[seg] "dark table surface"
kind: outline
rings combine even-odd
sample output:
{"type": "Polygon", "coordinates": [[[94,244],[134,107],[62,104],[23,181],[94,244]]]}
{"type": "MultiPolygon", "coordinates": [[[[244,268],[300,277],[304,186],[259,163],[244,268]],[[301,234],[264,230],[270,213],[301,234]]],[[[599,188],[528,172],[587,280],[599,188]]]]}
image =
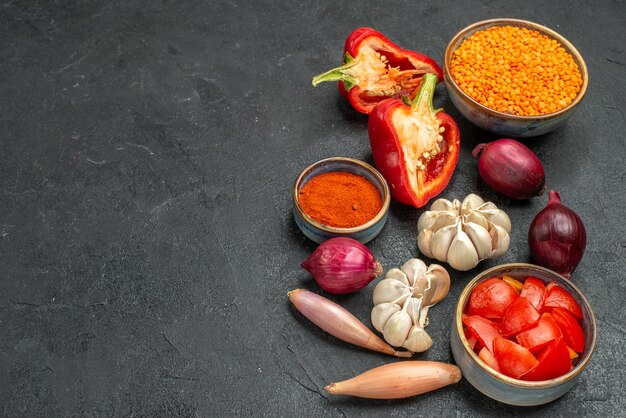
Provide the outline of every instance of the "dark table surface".
{"type": "MultiPolygon", "coordinates": [[[[310,416],[495,416],[499,415],[624,416],[626,312],[625,143],[625,50],[626,4],[622,1],[551,1],[325,2],[143,1],[83,2],[4,1],[0,12],[0,416],[145,415],[200,416],[250,415],[310,416]],[[575,387],[563,398],[539,408],[514,408],[495,402],[478,392],[466,381],[419,397],[398,401],[372,401],[326,395],[323,386],[395,360],[345,344],[317,329],[290,306],[286,291],[299,287],[318,290],[300,264],[316,247],[300,233],[292,218],[290,189],[296,176],[308,164],[329,156],[350,156],[371,162],[366,117],[355,112],[330,84],[311,88],[310,77],[339,63],[345,37],[357,26],[373,26],[402,46],[421,51],[441,63],[446,44],[457,31],[473,22],[494,17],[514,17],[536,21],[564,34],[584,55],[591,76],[588,92],[574,117],[558,131],[525,142],[545,164],[548,182],[584,220],[588,234],[587,250],[573,278],[595,308],[599,337],[595,355],[575,387]]],[[[547,195],[520,204],[493,193],[480,181],[471,151],[477,143],[496,139],[461,117],[440,85],[435,102],[459,121],[463,147],[456,173],[442,197],[461,198],[473,191],[507,210],[513,222],[511,250],[499,261],[486,261],[467,273],[453,272],[450,295],[431,311],[429,332],[436,343],[417,359],[451,361],[449,338],[452,311],[460,291],[477,272],[502,262],[531,261],[526,239],[528,224],[547,201],[547,195]]],[[[368,246],[387,270],[418,255],[416,221],[423,210],[393,203],[385,230],[368,246]]],[[[369,324],[372,285],[355,295],[333,298],[369,324]]]]}

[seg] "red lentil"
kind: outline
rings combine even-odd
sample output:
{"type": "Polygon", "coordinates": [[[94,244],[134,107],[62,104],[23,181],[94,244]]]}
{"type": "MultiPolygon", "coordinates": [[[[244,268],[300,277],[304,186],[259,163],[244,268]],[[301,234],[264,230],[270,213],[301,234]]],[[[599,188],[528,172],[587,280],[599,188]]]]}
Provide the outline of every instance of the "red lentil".
{"type": "Polygon", "coordinates": [[[451,74],[457,84],[467,94],[482,105],[501,112],[523,116],[541,115],[555,112],[565,107],[575,99],[583,83],[580,71],[572,56],[555,40],[534,30],[512,26],[494,26],[473,34],[465,40],[454,53],[450,65],[451,74]]]}

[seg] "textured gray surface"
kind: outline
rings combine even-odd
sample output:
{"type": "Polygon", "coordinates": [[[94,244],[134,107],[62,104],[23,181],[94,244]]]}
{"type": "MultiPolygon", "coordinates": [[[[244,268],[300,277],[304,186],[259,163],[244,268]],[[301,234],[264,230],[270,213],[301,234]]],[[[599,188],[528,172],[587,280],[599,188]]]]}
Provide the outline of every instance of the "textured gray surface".
{"type": "MultiPolygon", "coordinates": [[[[144,1],[132,0],[101,3],[61,1],[5,1],[0,10],[0,416],[134,415],[213,416],[237,415],[386,416],[497,416],[501,415],[624,416],[625,260],[625,53],[626,6],[624,2],[543,1],[385,2],[308,2],[144,1]],[[441,62],[447,41],[461,28],[481,19],[504,16],[530,19],[549,26],[569,38],[585,56],[592,82],[578,113],[562,130],[526,142],[544,162],[549,185],[561,193],[564,203],[578,211],[588,228],[588,249],[573,278],[595,308],[600,336],[594,359],[570,393],[552,404],[526,410],[495,403],[464,382],[414,399],[381,402],[327,396],[323,386],[393,360],[342,343],[316,329],[289,306],[285,292],[296,287],[317,288],[300,264],[315,248],[296,228],[290,213],[290,187],[299,170],[319,159],[340,154],[371,161],[364,116],[352,111],[333,85],[310,87],[311,76],[339,63],[345,36],[357,26],[373,26],[404,47],[418,50],[441,62]]],[[[453,180],[442,196],[452,198],[476,192],[506,209],[514,224],[511,249],[502,261],[530,261],[525,237],[530,220],[546,204],[547,196],[519,204],[493,194],[480,181],[470,151],[480,141],[496,139],[462,120],[440,86],[435,100],[457,119],[462,133],[462,155],[453,180]]],[[[416,255],[416,221],[422,211],[393,203],[387,227],[369,246],[387,270],[416,255]]],[[[449,330],[454,302],[470,276],[498,262],[490,261],[465,274],[454,273],[450,295],[430,312],[433,348],[417,358],[450,361],[449,330]]],[[[367,322],[371,305],[371,286],[355,295],[333,298],[367,322]]]]}

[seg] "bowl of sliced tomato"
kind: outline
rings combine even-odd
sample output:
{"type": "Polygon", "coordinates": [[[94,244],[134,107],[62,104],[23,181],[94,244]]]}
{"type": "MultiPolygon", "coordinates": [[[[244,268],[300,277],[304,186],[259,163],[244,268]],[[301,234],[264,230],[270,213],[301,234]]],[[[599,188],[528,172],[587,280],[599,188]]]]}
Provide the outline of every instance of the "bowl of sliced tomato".
{"type": "Polygon", "coordinates": [[[484,271],[471,280],[463,291],[456,306],[451,334],[451,350],[457,364],[461,369],[465,378],[477,389],[487,396],[504,403],[520,406],[531,406],[544,404],[559,398],[572,388],[593,355],[597,338],[596,320],[590,304],[581,291],[570,281],[554,271],[535,265],[523,263],[511,263],[494,267],[484,271]]]}

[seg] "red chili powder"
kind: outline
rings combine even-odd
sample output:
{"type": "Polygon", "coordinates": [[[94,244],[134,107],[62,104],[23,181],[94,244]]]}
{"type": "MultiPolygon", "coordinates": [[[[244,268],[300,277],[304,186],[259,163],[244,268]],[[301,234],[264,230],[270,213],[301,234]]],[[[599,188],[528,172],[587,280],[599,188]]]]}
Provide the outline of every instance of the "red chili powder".
{"type": "Polygon", "coordinates": [[[308,181],[302,188],[299,195],[299,203],[302,209],[312,218],[324,225],[333,227],[348,228],[359,226],[374,218],[382,208],[382,197],[375,185],[362,176],[347,172],[338,171],[319,174],[308,181]]]}

